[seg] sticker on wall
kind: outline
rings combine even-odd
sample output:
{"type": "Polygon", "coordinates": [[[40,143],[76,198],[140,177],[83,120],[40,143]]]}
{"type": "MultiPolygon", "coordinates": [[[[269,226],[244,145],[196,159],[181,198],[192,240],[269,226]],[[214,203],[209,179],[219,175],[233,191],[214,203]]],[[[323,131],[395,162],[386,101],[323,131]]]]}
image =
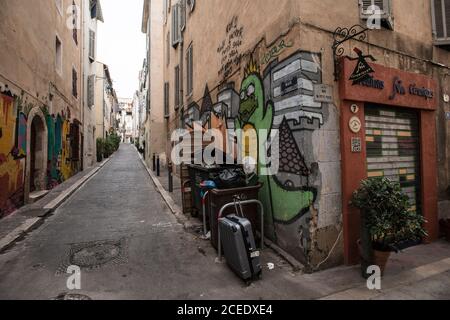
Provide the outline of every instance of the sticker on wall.
{"type": "Polygon", "coordinates": [[[443,99],[445,103],[449,103],[450,101],[450,95],[446,94],[444,94],[443,97],[443,99]]]}
{"type": "Polygon", "coordinates": [[[351,149],[352,153],[361,153],[362,151],[362,143],[361,138],[356,137],[352,137],[351,140],[351,149]]]}
{"type": "Polygon", "coordinates": [[[350,108],[350,109],[353,114],[357,114],[359,111],[359,106],[355,104],[353,104],[350,108]]]}
{"type": "Polygon", "coordinates": [[[316,102],[329,103],[333,103],[333,89],[331,86],[323,84],[317,84],[315,85],[314,86],[314,101],[316,102]]]}
{"type": "Polygon", "coordinates": [[[349,124],[350,130],[354,133],[359,133],[361,131],[362,125],[361,120],[357,117],[355,116],[350,119],[349,124]]]}

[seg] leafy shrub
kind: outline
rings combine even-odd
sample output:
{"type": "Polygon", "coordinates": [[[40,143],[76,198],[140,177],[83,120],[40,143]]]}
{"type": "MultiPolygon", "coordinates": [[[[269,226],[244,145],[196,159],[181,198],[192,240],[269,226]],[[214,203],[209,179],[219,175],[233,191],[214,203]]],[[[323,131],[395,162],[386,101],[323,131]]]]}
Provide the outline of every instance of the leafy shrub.
{"type": "Polygon", "coordinates": [[[96,141],[96,145],[97,153],[96,151],[97,157],[97,162],[99,162],[103,161],[104,145],[104,139],[100,138],[99,137],[96,141]]]}
{"type": "Polygon", "coordinates": [[[120,136],[118,136],[115,132],[108,137],[109,142],[113,145],[112,146],[113,150],[116,151],[118,150],[120,146],[121,140],[120,136]]]}
{"type": "Polygon", "coordinates": [[[106,138],[108,139],[104,140],[104,151],[103,153],[105,158],[108,158],[115,152],[113,143],[112,142],[110,138],[106,138]]]}
{"type": "Polygon", "coordinates": [[[383,249],[395,247],[398,244],[405,241],[417,241],[428,235],[423,227],[426,221],[422,215],[415,211],[411,210],[411,206],[409,201],[409,197],[402,191],[399,183],[391,181],[384,177],[364,180],[358,190],[354,192],[351,204],[360,209],[361,213],[365,215],[366,227],[368,229],[374,247],[383,249]]]}

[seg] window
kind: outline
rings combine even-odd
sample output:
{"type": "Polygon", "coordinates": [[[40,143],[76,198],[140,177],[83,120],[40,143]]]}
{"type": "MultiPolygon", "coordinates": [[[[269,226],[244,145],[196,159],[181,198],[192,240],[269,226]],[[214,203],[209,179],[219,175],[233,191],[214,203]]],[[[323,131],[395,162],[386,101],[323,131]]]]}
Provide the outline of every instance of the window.
{"type": "Polygon", "coordinates": [[[91,63],[95,61],[96,40],[96,34],[93,30],[89,30],[89,58],[91,63]]]}
{"type": "Polygon", "coordinates": [[[165,118],[169,118],[169,83],[166,82],[164,85],[164,114],[165,118]]]}
{"type": "Polygon", "coordinates": [[[432,0],[432,4],[433,30],[435,44],[445,46],[445,48],[450,49],[450,0],[432,0]]]}
{"type": "Polygon", "coordinates": [[[62,11],[63,4],[63,0],[55,0],[56,7],[60,15],[62,16],[63,12],[62,11]]]}
{"type": "Polygon", "coordinates": [[[186,58],[186,62],[187,82],[187,87],[186,85],[187,90],[187,94],[188,96],[192,95],[193,91],[193,44],[191,44],[188,49],[187,51],[186,58]]]}
{"type": "Polygon", "coordinates": [[[359,0],[360,8],[360,16],[362,20],[366,20],[372,17],[376,12],[374,11],[380,9],[381,19],[381,26],[387,29],[393,29],[393,24],[392,7],[391,0],[359,0]]]}
{"type": "Polygon", "coordinates": [[[76,99],[78,96],[78,76],[77,72],[74,67],[72,70],[72,94],[76,99]]]}
{"type": "Polygon", "coordinates": [[[174,93],[175,109],[178,109],[180,106],[180,70],[179,66],[176,66],[175,69],[175,80],[174,93]]]}
{"type": "Polygon", "coordinates": [[[73,1],[72,6],[73,27],[72,31],[73,35],[73,39],[76,45],[78,45],[78,28],[77,24],[78,18],[77,5],[76,7],[75,1],[73,1]]]}
{"type": "Polygon", "coordinates": [[[87,99],[88,107],[91,108],[95,104],[94,100],[95,96],[95,75],[90,75],[88,78],[88,95],[87,99]]]}
{"type": "Polygon", "coordinates": [[[58,36],[56,36],[55,43],[55,58],[56,56],[55,63],[55,67],[58,74],[62,75],[62,45],[61,41],[58,36]]]}

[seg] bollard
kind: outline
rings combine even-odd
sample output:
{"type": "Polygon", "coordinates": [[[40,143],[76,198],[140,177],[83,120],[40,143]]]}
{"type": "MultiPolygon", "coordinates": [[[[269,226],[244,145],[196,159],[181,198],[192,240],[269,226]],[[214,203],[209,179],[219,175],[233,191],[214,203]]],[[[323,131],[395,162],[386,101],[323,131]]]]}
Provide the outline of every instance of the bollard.
{"type": "Polygon", "coordinates": [[[168,165],[168,176],[169,192],[172,193],[173,191],[173,166],[171,162],[168,165]]]}
{"type": "Polygon", "coordinates": [[[156,168],[157,176],[160,177],[160,159],[158,154],[157,158],[156,163],[157,161],[156,166],[156,168]]]}
{"type": "Polygon", "coordinates": [[[154,152],[153,157],[153,164],[152,169],[154,173],[156,170],[156,155],[154,152]]]}

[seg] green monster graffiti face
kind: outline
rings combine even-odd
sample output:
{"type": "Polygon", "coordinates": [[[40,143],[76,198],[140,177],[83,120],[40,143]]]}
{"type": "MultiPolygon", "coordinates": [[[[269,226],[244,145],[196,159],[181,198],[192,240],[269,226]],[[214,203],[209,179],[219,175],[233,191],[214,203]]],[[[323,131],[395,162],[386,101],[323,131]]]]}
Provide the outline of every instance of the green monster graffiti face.
{"type": "Polygon", "coordinates": [[[258,75],[256,74],[250,74],[243,82],[241,86],[240,97],[240,105],[239,114],[241,121],[245,123],[259,121],[263,116],[262,111],[264,104],[264,96],[263,92],[262,83],[258,75]]]}

